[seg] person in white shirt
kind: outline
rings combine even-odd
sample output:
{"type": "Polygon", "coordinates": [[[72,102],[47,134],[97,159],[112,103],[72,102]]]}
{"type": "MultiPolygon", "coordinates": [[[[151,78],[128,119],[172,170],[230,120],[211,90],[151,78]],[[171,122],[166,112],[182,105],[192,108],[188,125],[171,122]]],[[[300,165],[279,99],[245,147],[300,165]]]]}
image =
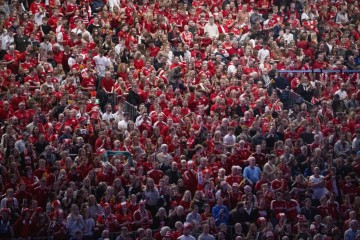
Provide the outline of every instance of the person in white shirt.
{"type": "Polygon", "coordinates": [[[113,12],[114,7],[117,7],[120,11],[120,1],[118,0],[109,0],[108,3],[110,11],[113,12]]]}
{"type": "Polygon", "coordinates": [[[45,50],[46,52],[51,51],[52,51],[52,45],[49,41],[49,37],[48,36],[44,36],[44,41],[40,43],[40,48],[45,50]]]}
{"type": "Polygon", "coordinates": [[[46,18],[46,14],[45,10],[42,9],[42,10],[36,13],[35,12],[34,19],[36,26],[41,26],[43,22],[44,21],[42,21],[45,16],[46,18]]]}
{"type": "Polygon", "coordinates": [[[192,208],[193,210],[187,215],[186,220],[186,221],[195,225],[197,225],[201,223],[202,222],[201,215],[198,213],[199,207],[198,205],[194,204],[192,208]]]}
{"type": "Polygon", "coordinates": [[[2,39],[1,44],[2,51],[3,50],[7,50],[8,46],[12,43],[14,42],[14,32],[11,30],[8,31],[3,33],[2,36],[4,36],[0,39],[2,39]]]}
{"type": "Polygon", "coordinates": [[[147,112],[145,112],[141,115],[140,115],[136,118],[135,125],[136,126],[138,127],[144,122],[151,124],[152,124],[151,117],[150,119],[147,112]]]}
{"type": "Polygon", "coordinates": [[[348,22],[349,22],[348,14],[347,14],[346,10],[346,6],[342,6],[340,11],[337,13],[336,18],[336,23],[339,24],[344,24],[348,22]]]}
{"type": "Polygon", "coordinates": [[[314,174],[310,176],[309,181],[309,185],[313,190],[312,199],[316,199],[318,200],[326,194],[327,194],[326,184],[324,176],[320,175],[320,171],[319,167],[315,167],[314,170],[314,174]]]}
{"type": "Polygon", "coordinates": [[[236,74],[237,72],[237,66],[239,65],[239,61],[238,57],[235,56],[232,58],[232,62],[230,62],[228,67],[227,70],[228,73],[236,74]]]}
{"type": "Polygon", "coordinates": [[[236,142],[236,138],[234,134],[234,129],[233,127],[229,127],[228,130],[228,134],[225,135],[223,139],[223,143],[225,148],[229,150],[227,151],[231,151],[231,150],[235,144],[236,142]]]}
{"type": "Polygon", "coordinates": [[[294,37],[292,33],[291,33],[289,28],[286,28],[285,32],[283,36],[286,43],[287,44],[288,44],[295,39],[294,38],[294,37]]]}
{"type": "Polygon", "coordinates": [[[203,233],[198,237],[198,240],[215,240],[215,237],[209,233],[209,224],[204,224],[202,225],[202,229],[203,233]]]}
{"type": "Polygon", "coordinates": [[[105,107],[105,111],[106,110],[104,114],[103,112],[102,119],[103,121],[107,121],[109,122],[114,119],[115,119],[115,117],[113,113],[112,112],[112,108],[111,104],[107,104],[105,107]]]}
{"type": "Polygon", "coordinates": [[[124,44],[124,40],[120,40],[118,44],[116,45],[114,49],[116,54],[119,56],[121,55],[123,50],[124,50],[125,46],[124,44]]]}
{"type": "Polygon", "coordinates": [[[106,57],[104,55],[104,50],[102,49],[99,50],[99,55],[95,56],[93,59],[95,63],[95,68],[97,72],[97,73],[100,77],[104,77],[105,76],[105,72],[106,68],[110,66],[111,64],[110,60],[106,57]]]}
{"type": "Polygon", "coordinates": [[[118,107],[117,111],[113,114],[116,122],[122,121],[124,118],[123,106],[119,104],[118,107]]]}
{"type": "Polygon", "coordinates": [[[259,59],[261,64],[263,64],[266,58],[270,56],[270,52],[267,48],[267,44],[263,44],[263,46],[258,52],[257,58],[259,59]]]}
{"type": "Polygon", "coordinates": [[[205,33],[208,33],[209,37],[212,38],[218,38],[219,36],[218,26],[214,23],[214,16],[210,16],[209,18],[209,22],[205,25],[204,30],[205,33]]]}
{"type": "Polygon", "coordinates": [[[345,83],[341,83],[340,87],[341,88],[334,93],[338,95],[339,95],[341,101],[342,100],[346,100],[348,97],[348,95],[346,91],[346,87],[345,83]]]}
{"type": "Polygon", "coordinates": [[[182,235],[177,239],[180,240],[196,240],[195,237],[194,238],[191,234],[190,236],[190,223],[186,222],[184,224],[183,231],[183,235],[182,235]]]}
{"type": "Polygon", "coordinates": [[[130,119],[130,114],[127,112],[125,112],[124,115],[124,119],[118,122],[118,129],[121,130],[127,130],[128,122],[130,119]]]}

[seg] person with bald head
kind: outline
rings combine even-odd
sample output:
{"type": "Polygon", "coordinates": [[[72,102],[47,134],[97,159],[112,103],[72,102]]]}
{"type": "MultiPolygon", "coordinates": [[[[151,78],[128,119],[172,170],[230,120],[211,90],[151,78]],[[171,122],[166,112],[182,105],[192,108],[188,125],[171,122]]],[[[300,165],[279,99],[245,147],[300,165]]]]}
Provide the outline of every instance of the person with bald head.
{"type": "Polygon", "coordinates": [[[325,196],[326,195],[328,191],[326,188],[326,184],[325,177],[321,175],[320,174],[320,168],[316,166],[313,171],[313,175],[310,176],[309,181],[309,187],[311,187],[313,189],[312,200],[319,201],[321,197],[325,196]]]}
{"type": "Polygon", "coordinates": [[[243,174],[243,175],[249,183],[250,185],[255,186],[255,184],[259,181],[261,173],[261,172],[260,168],[256,166],[256,161],[254,157],[250,157],[248,158],[249,166],[245,167],[243,174]]]}

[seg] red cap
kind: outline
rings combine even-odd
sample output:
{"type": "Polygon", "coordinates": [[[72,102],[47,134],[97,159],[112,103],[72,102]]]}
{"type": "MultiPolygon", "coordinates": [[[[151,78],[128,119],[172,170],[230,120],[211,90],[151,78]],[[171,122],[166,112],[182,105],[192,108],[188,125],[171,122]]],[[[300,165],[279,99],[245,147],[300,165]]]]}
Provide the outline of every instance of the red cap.
{"type": "Polygon", "coordinates": [[[97,154],[100,155],[104,154],[106,151],[106,150],[102,148],[103,149],[98,150],[97,154]]]}
{"type": "Polygon", "coordinates": [[[172,201],[171,203],[171,207],[176,207],[178,205],[177,201],[172,201]]]}
{"type": "Polygon", "coordinates": [[[77,120],[79,124],[80,122],[81,124],[81,122],[86,120],[86,118],[85,117],[81,117],[77,120]]]}
{"type": "Polygon", "coordinates": [[[259,217],[257,220],[257,224],[266,223],[266,218],[262,217],[259,217]]]}
{"type": "Polygon", "coordinates": [[[60,206],[61,204],[59,200],[56,200],[52,202],[52,207],[55,208],[60,206]]]}
{"type": "Polygon", "coordinates": [[[28,208],[24,208],[21,213],[24,215],[28,212],[30,212],[30,209],[28,208]]]}
{"type": "Polygon", "coordinates": [[[43,212],[43,208],[41,207],[37,207],[36,210],[37,213],[42,213],[43,212]]]}

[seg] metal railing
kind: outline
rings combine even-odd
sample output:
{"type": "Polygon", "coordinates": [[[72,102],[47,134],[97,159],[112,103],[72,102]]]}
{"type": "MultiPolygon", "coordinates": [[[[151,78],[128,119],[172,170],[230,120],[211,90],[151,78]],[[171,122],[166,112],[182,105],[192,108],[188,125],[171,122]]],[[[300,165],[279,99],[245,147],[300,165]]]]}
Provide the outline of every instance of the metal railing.
{"type": "Polygon", "coordinates": [[[130,115],[130,119],[135,122],[136,118],[140,115],[140,112],[136,109],[138,108],[127,101],[123,99],[125,97],[116,95],[116,93],[109,93],[108,96],[108,101],[112,106],[113,108],[119,104],[122,104],[123,106],[123,110],[124,112],[128,112],[130,115]]]}
{"type": "Polygon", "coordinates": [[[126,101],[124,101],[123,110],[124,112],[128,112],[130,115],[130,119],[135,122],[136,118],[140,115],[140,113],[137,109],[137,107],[126,101]]]}
{"type": "Polygon", "coordinates": [[[295,105],[306,104],[308,112],[309,111],[310,111],[314,108],[314,104],[305,100],[302,96],[295,92],[291,90],[289,91],[288,108],[291,109],[295,105]]]}

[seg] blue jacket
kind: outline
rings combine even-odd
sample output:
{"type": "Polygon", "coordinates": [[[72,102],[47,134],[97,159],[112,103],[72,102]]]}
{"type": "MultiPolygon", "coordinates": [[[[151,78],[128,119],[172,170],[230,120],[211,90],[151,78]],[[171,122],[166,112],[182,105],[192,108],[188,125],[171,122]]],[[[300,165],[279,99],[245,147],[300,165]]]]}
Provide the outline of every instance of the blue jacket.
{"type": "Polygon", "coordinates": [[[212,215],[214,218],[217,226],[218,226],[222,223],[227,223],[229,216],[229,212],[226,206],[222,205],[223,206],[215,205],[212,209],[212,215]],[[222,212],[221,214],[221,210],[223,210],[222,212]]]}

